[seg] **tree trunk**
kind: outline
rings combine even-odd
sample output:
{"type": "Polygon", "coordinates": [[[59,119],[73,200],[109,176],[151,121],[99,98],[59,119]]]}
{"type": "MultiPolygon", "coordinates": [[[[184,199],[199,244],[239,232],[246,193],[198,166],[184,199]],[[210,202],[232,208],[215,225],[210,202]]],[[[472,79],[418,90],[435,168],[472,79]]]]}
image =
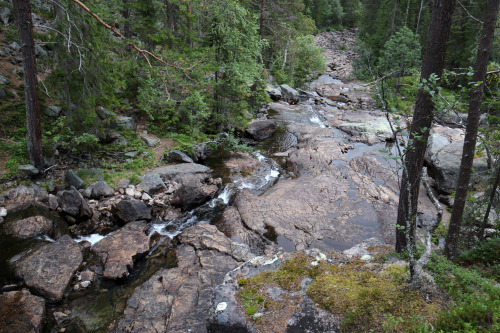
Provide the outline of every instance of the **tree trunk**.
{"type": "Polygon", "coordinates": [[[123,10],[122,14],[124,18],[125,22],[124,23],[124,31],[123,35],[127,38],[131,38],[132,37],[132,33],[130,25],[130,9],[128,5],[129,1],[130,0],[123,0],[123,10]]]}
{"type": "Polygon", "coordinates": [[[484,239],[484,233],[488,222],[489,216],[493,203],[500,180],[500,160],[499,162],[496,175],[494,184],[493,184],[489,199],[487,208],[484,216],[479,235],[479,239],[482,240],[484,239]]]}
{"type": "MultiPolygon", "coordinates": [[[[415,229],[421,173],[429,134],[429,130],[432,124],[434,106],[430,94],[421,89],[417,93],[414,115],[410,133],[411,146],[409,145],[407,154],[405,159],[399,200],[396,235],[396,252],[403,252],[407,247],[407,233],[411,244],[415,240],[414,235],[415,229]]],[[[429,79],[430,75],[434,73],[440,77],[442,73],[455,2],[454,0],[435,0],[432,11],[431,20],[427,39],[426,48],[422,65],[421,79],[429,79]]]]}
{"type": "Polygon", "coordinates": [[[30,161],[37,168],[43,167],[44,161],[42,151],[42,145],[40,113],[39,97],[36,67],[36,61],[33,37],[32,19],[31,14],[31,9],[29,0],[12,0],[22,50],[24,74],[24,83],[26,110],[27,147],[30,161]]]}
{"type": "Polygon", "coordinates": [[[193,46],[192,39],[191,41],[192,29],[192,12],[191,7],[189,2],[190,1],[186,2],[186,11],[187,15],[186,22],[187,29],[186,40],[187,45],[192,48],[193,46]]]}
{"type": "Polygon", "coordinates": [[[485,18],[477,55],[472,82],[474,83],[481,82],[477,86],[473,86],[470,96],[469,110],[463,150],[454,203],[447,236],[445,244],[445,254],[449,260],[455,259],[457,252],[458,239],[471,175],[477,137],[479,120],[481,113],[481,108],[484,86],[491,48],[494,36],[500,0],[488,0],[485,18]]]}
{"type": "Polygon", "coordinates": [[[263,37],[264,19],[265,8],[266,2],[266,0],[262,0],[261,6],[260,19],[260,28],[259,32],[260,38],[261,40],[263,37]]]}
{"type": "Polygon", "coordinates": [[[391,36],[395,33],[396,27],[396,22],[395,24],[397,12],[398,0],[394,0],[394,6],[392,18],[391,35],[391,36]]]}
{"type": "Polygon", "coordinates": [[[415,33],[416,34],[418,34],[419,27],[420,23],[422,10],[423,8],[424,0],[421,0],[419,12],[416,26],[415,33]]]}

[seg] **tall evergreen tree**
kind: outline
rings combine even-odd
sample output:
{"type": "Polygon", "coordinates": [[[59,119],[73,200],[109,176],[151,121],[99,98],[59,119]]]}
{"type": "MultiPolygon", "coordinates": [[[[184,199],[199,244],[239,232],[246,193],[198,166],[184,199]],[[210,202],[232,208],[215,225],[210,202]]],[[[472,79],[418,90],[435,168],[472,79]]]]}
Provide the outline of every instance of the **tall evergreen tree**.
{"type": "MultiPolygon", "coordinates": [[[[414,114],[410,133],[408,150],[405,159],[399,199],[396,236],[396,252],[402,252],[408,249],[410,253],[414,251],[416,239],[416,219],[421,176],[425,152],[427,147],[427,141],[432,123],[434,106],[430,93],[421,88],[417,94],[414,114]]],[[[443,71],[448,39],[452,21],[452,17],[455,5],[455,0],[435,0],[434,2],[424,58],[422,63],[421,80],[429,80],[432,74],[440,77],[443,71]]],[[[410,269],[412,273],[414,268],[410,264],[410,269]]]]}
{"type": "Polygon", "coordinates": [[[19,37],[22,49],[24,76],[24,86],[25,96],[26,118],[27,144],[29,158],[31,163],[38,168],[42,167],[44,163],[42,148],[41,123],[38,86],[37,71],[34,42],[33,37],[33,30],[31,12],[31,8],[29,0],[13,0],[13,6],[18,28],[19,37]]]}

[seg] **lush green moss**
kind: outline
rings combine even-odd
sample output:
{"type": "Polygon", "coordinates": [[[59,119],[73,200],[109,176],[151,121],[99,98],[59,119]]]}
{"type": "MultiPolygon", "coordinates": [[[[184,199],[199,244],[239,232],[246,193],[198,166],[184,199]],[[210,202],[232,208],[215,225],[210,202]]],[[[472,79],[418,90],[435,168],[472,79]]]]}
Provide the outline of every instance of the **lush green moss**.
{"type": "Polygon", "coordinates": [[[421,330],[421,322],[434,322],[441,307],[441,302],[427,303],[418,291],[410,289],[407,283],[407,267],[394,265],[388,267],[367,265],[363,262],[353,262],[342,266],[324,265],[322,271],[311,285],[307,294],[322,307],[344,318],[344,329],[348,331],[367,331],[371,329],[375,331],[382,331],[389,327],[394,331],[404,331],[408,332],[421,330]]]}

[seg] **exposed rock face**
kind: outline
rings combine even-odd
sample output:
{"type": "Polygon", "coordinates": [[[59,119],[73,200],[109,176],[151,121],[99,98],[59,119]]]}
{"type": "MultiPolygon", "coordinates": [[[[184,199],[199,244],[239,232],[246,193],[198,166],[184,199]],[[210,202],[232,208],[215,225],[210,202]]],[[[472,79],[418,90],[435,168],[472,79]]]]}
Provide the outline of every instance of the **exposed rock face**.
{"type": "MultiPolygon", "coordinates": [[[[341,247],[357,243],[366,237],[380,237],[380,224],[391,224],[391,228],[382,228],[389,231],[392,227],[392,222],[374,219],[377,214],[377,208],[372,203],[383,196],[390,207],[382,208],[395,216],[395,204],[397,196],[385,187],[376,185],[370,177],[358,174],[346,163],[339,146],[335,144],[330,130],[315,127],[297,126],[288,129],[299,137],[299,149],[289,154],[288,163],[301,177],[291,180],[282,180],[262,196],[256,196],[247,191],[240,192],[236,197],[235,204],[245,226],[249,229],[262,235],[275,233],[285,243],[292,243],[294,248],[288,250],[301,250],[309,246],[321,248],[341,247]]],[[[393,242],[392,231],[381,236],[388,242],[393,242]]],[[[384,166],[373,159],[372,164],[383,170],[384,166]]]]}
{"type": "Polygon", "coordinates": [[[171,165],[155,169],[151,173],[157,174],[165,181],[169,180],[180,184],[180,188],[174,192],[171,200],[171,204],[184,210],[187,210],[196,206],[203,204],[214,196],[218,188],[216,185],[212,185],[210,175],[211,169],[203,165],[192,163],[187,164],[171,165]]]}
{"type": "Polygon", "coordinates": [[[83,259],[80,247],[71,237],[64,235],[55,242],[43,246],[15,264],[16,274],[23,279],[26,285],[31,288],[51,302],[59,302],[63,297],[83,259]]]}
{"type": "Polygon", "coordinates": [[[212,286],[222,283],[225,273],[235,268],[239,263],[233,258],[238,257],[238,252],[231,252],[237,247],[213,226],[203,223],[185,230],[176,249],[178,261],[178,267],[170,269],[163,269],[159,271],[140,287],[136,289],[128,301],[123,317],[117,325],[115,332],[188,332],[206,332],[207,310],[211,305],[212,286]],[[209,236],[211,238],[205,242],[204,238],[209,236]]]}
{"type": "Polygon", "coordinates": [[[260,257],[256,257],[233,270],[227,273],[222,283],[215,287],[208,318],[207,329],[208,333],[227,332],[236,332],[240,333],[252,332],[256,332],[252,325],[247,319],[238,299],[238,288],[237,280],[243,278],[249,278],[267,270],[272,270],[277,268],[289,257],[286,255],[279,254],[277,255],[271,255],[260,257]]]}
{"type": "Polygon", "coordinates": [[[139,220],[151,220],[151,211],[144,202],[134,199],[126,199],[119,201],[116,205],[115,210],[115,214],[119,219],[125,223],[127,223],[139,220]]]}
{"type": "Polygon", "coordinates": [[[53,222],[45,217],[43,216],[33,216],[21,220],[15,221],[8,223],[5,227],[6,233],[22,239],[30,238],[38,236],[47,235],[51,235],[53,232],[53,222]]]}
{"type": "Polygon", "coordinates": [[[145,222],[134,222],[128,224],[118,231],[100,241],[93,246],[91,250],[99,255],[104,266],[103,277],[110,279],[118,279],[128,276],[128,269],[133,268],[134,258],[138,255],[143,254],[149,250],[149,238],[145,233],[147,227],[145,222]]]}
{"type": "Polygon", "coordinates": [[[277,128],[277,124],[275,120],[268,119],[270,120],[266,120],[256,121],[252,123],[246,128],[246,132],[254,139],[258,141],[263,141],[269,137],[275,132],[277,128]]]}
{"type": "Polygon", "coordinates": [[[92,217],[92,212],[89,207],[86,201],[80,193],[74,188],[73,189],[65,191],[58,193],[60,197],[60,205],[63,212],[73,217],[83,219],[92,217]]]}
{"type": "Polygon", "coordinates": [[[40,297],[32,295],[28,290],[24,289],[20,291],[7,292],[0,295],[0,331],[6,333],[32,332],[35,333],[41,332],[45,313],[45,300],[40,297]]]}
{"type": "Polygon", "coordinates": [[[180,150],[172,149],[166,154],[165,155],[165,160],[169,162],[176,163],[194,163],[192,159],[186,154],[180,150]]]}

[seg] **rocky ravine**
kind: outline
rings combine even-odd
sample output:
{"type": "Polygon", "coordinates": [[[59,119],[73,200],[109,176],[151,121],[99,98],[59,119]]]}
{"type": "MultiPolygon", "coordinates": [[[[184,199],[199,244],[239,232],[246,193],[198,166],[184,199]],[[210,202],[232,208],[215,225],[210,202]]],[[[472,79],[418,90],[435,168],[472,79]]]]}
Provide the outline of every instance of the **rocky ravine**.
{"type": "MultiPolygon", "coordinates": [[[[213,176],[211,169],[181,156],[182,164],[171,164],[151,171],[135,186],[124,180],[112,189],[103,180],[86,188],[74,173],[66,174],[66,185],[52,186],[47,191],[37,186],[21,186],[0,197],[1,229],[5,247],[1,260],[11,270],[1,279],[3,292],[0,296],[1,326],[3,332],[36,331],[45,324],[46,330],[85,332],[187,332],[225,331],[252,332],[256,330],[241,312],[236,298],[226,298],[224,290],[232,292],[236,275],[250,266],[267,270],[277,252],[307,251],[316,255],[322,251],[345,250],[369,238],[373,244],[393,243],[398,194],[397,170],[380,151],[393,137],[385,114],[375,109],[368,85],[340,80],[350,75],[351,54],[338,45],[352,43],[353,31],[317,35],[318,42],[336,46],[326,50],[329,62],[336,62],[336,78],[326,74],[311,84],[311,91],[300,94],[289,87],[269,87],[270,94],[276,101],[267,106],[249,129],[249,142],[261,141],[259,148],[275,160],[269,160],[261,155],[231,154],[224,158],[225,179],[230,182],[221,194],[221,180],[213,176]],[[169,229],[170,235],[180,232],[172,241],[158,230],[172,228],[171,222],[187,221],[178,231],[169,229]],[[190,210],[214,198],[218,198],[205,205],[200,216],[212,216],[209,220],[190,215],[190,210]],[[92,237],[76,238],[97,233],[108,235],[97,242],[92,237]],[[229,321],[228,312],[238,314],[229,321]]],[[[436,178],[436,185],[444,194],[454,179],[456,163],[447,148],[459,146],[464,136],[461,128],[434,127],[428,159],[436,178]]],[[[329,317],[300,294],[301,301],[290,310],[291,322],[281,327],[281,331],[294,332],[309,329],[319,331],[335,331],[336,322],[309,320],[311,315],[322,318],[329,317]]],[[[420,199],[421,213],[434,216],[435,210],[423,194],[420,199]]],[[[369,255],[365,246],[354,247],[359,255],[369,255]]]]}

